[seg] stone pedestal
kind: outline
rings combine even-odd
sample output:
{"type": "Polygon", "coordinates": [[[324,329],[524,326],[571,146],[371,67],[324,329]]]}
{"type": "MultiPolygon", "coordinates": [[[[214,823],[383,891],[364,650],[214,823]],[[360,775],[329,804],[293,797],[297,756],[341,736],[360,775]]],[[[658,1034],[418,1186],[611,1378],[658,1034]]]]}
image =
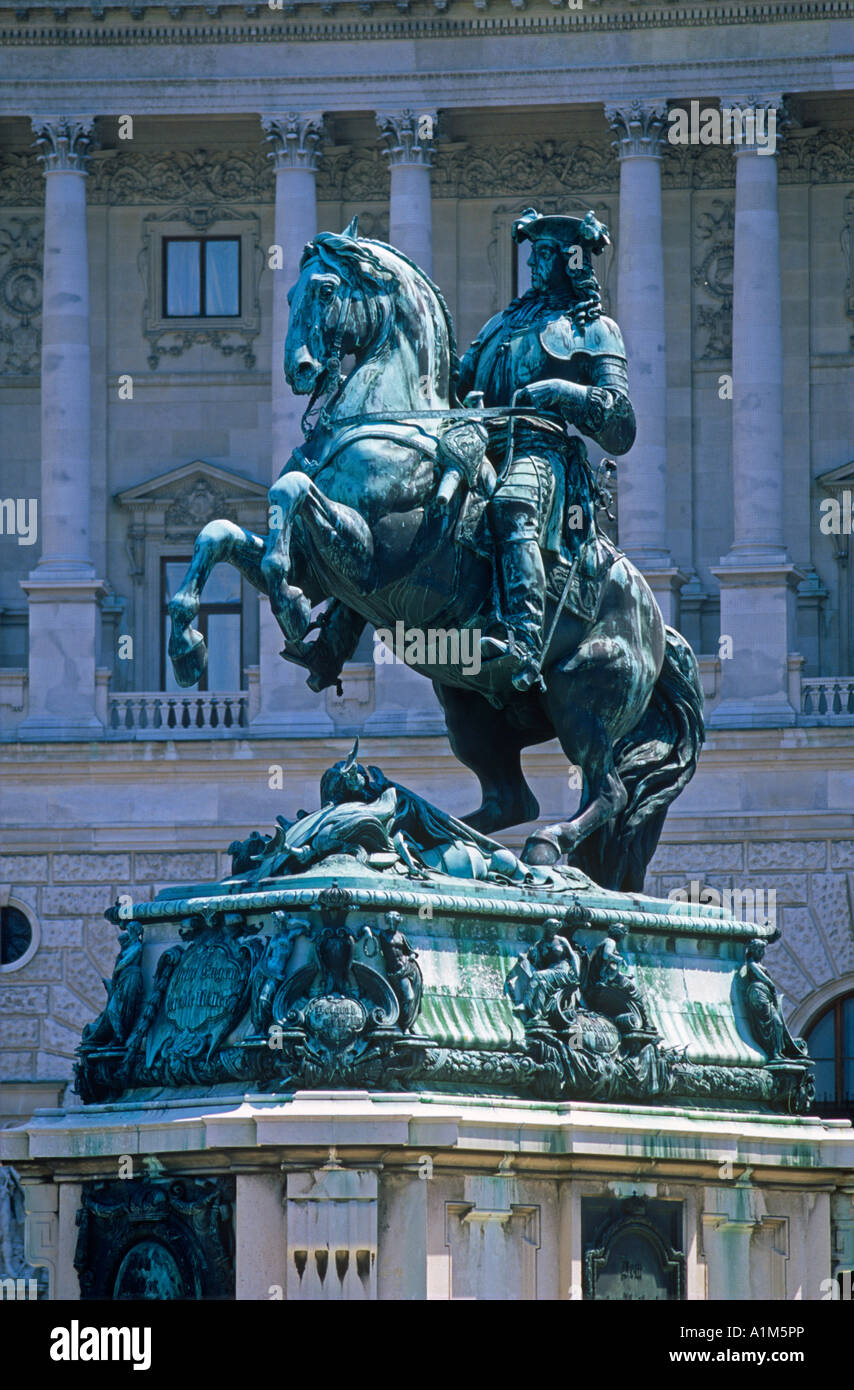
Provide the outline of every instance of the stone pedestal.
{"type": "Polygon", "coordinates": [[[29,599],[29,701],[27,718],[19,726],[19,735],[28,739],[55,738],[83,739],[103,734],[104,725],[98,713],[97,653],[100,646],[100,614],[98,600],[106,591],[104,581],[43,578],[38,568],[22,585],[29,599]]]}
{"type": "Polygon", "coordinates": [[[119,1187],[144,1196],[185,1176],[222,1185],[221,1215],[233,1232],[233,1291],[237,1300],[426,1300],[579,1301],[620,1282],[620,1226],[644,1239],[642,1280],[665,1280],[655,1261],[658,1233],[677,1243],[670,1256],[681,1298],[821,1301],[830,1297],[834,1211],[849,1199],[854,1168],[854,1138],[847,1122],[771,1118],[754,1114],[585,1104],[535,1105],[515,1101],[343,1091],[271,1097],[236,1094],[181,1105],[148,1100],[116,1106],[38,1112],[25,1126],[0,1132],[0,1157],[15,1164],[27,1194],[30,1257],[50,1272],[51,1298],[79,1299],[76,1213],[95,1183],[111,1182],[130,1155],[135,1175],[119,1187]],[[153,1180],[145,1176],[146,1159],[163,1166],[153,1180]],[[235,1185],[222,1176],[224,1154],[235,1185]]]}

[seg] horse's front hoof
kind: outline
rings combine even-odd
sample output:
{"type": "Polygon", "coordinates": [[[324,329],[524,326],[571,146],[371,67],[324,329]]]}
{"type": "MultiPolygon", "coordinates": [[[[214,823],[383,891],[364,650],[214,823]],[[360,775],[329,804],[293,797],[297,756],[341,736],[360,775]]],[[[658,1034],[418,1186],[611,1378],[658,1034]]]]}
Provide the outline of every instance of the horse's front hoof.
{"type": "Polygon", "coordinates": [[[299,589],[289,586],[283,586],[279,599],[273,611],[282,632],[289,643],[298,643],[304,638],[311,625],[311,605],[304,593],[299,589]]]}
{"type": "Polygon", "coordinates": [[[191,628],[181,634],[173,632],[170,639],[168,651],[176,681],[180,687],[187,688],[197,684],[206,669],[207,663],[207,648],[202,634],[191,628]]]}
{"type": "Polygon", "coordinates": [[[522,855],[522,861],[527,864],[539,866],[553,866],[561,859],[562,849],[556,838],[547,832],[541,830],[531,835],[526,841],[522,855]]]}

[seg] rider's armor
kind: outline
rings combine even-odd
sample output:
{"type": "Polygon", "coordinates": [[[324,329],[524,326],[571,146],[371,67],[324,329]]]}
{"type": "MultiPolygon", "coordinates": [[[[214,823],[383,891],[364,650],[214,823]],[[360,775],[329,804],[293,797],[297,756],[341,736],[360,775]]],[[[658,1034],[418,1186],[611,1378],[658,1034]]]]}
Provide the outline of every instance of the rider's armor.
{"type": "MultiPolygon", "coordinates": [[[[494,642],[497,654],[509,647],[515,657],[514,685],[523,691],[538,682],[542,659],[546,588],[542,550],[552,551],[577,569],[595,532],[596,487],[582,440],[565,429],[571,409],[571,424],[612,453],[624,453],[633,443],[635,424],[628,393],[625,351],[618,325],[598,313],[598,294],[579,305],[569,288],[565,296],[531,290],[489,321],[462,360],[457,390],[461,399],[470,391],[482,393],[484,407],[514,406],[519,390],[541,382],[571,383],[583,390],[566,393],[562,411],[559,391],[546,419],[537,411],[491,424],[488,453],[499,479],[489,507],[489,519],[497,554],[500,585],[500,616],[509,631],[509,643],[494,642]]],[[[539,225],[549,224],[550,238],[564,242],[586,224],[570,218],[540,218],[539,225]]],[[[586,287],[596,286],[586,250],[586,287]]],[[[527,228],[516,239],[533,235],[527,228]]],[[[606,230],[594,222],[604,239],[606,230]]]]}

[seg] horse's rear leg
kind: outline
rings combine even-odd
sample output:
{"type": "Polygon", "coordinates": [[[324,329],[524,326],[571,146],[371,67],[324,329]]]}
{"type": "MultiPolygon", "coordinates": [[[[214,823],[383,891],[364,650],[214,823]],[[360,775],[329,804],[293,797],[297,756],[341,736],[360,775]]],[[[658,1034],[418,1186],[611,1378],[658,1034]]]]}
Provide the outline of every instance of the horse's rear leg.
{"type": "Polygon", "coordinates": [[[614,765],[614,744],[632,726],[649,697],[645,682],[640,677],[623,642],[599,635],[584,642],[571,661],[549,673],[547,701],[558,737],[569,762],[583,770],[582,796],[578,811],[571,819],[546,826],[530,836],[523,851],[523,861],[535,864],[555,864],[563,854],[571,854],[580,842],[624,809],[628,795],[614,765]]]}
{"type": "Polygon", "coordinates": [[[266,584],[260,567],[265,545],[261,538],[227,520],[216,520],[207,524],[198,535],[191,563],[180,587],[168,604],[171,628],[168,650],[177,682],[182,687],[193,686],[200,679],[207,665],[207,650],[203,635],[191,625],[199,613],[201,595],[213,566],[222,561],[228,561],[241,571],[254,587],[266,593],[266,584]]]}
{"type": "Polygon", "coordinates": [[[539,812],[538,802],[525,780],[521,767],[520,752],[532,739],[508,725],[504,714],[492,706],[479,694],[434,682],[434,688],[445,713],[451,749],[457,759],[475,773],[481,785],[482,805],[478,810],[462,818],[475,830],[487,834],[535,819],[539,812]]]}

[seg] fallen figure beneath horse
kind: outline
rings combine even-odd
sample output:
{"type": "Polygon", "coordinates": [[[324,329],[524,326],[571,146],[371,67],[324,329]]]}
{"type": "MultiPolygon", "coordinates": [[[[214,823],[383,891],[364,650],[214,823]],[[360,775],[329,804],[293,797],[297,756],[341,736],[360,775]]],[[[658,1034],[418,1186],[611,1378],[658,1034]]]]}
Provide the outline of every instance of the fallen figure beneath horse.
{"type": "Polygon", "coordinates": [[[483,801],[465,822],[485,835],[535,819],[540,809],[521,772],[521,750],[555,737],[584,780],[576,815],[533,832],[522,853],[527,864],[553,865],[563,857],[604,887],[639,892],[669,805],[692,777],[703,738],[702,692],[697,664],[688,642],[666,624],[644,578],[596,524],[608,497],[601,472],[590,467],[585,438],[616,455],[630,450],[635,433],[622,338],[616,323],[604,317],[592,260],[608,243],[607,229],[594,218],[542,217],[529,209],[514,226],[515,240],[531,242],[532,288],[488,322],[460,364],[450,314],[439,290],[411,260],[382,242],[358,237],[355,219],[342,234],[320,233],[305,247],[298,281],[291,290],[284,372],[293,391],[311,397],[303,422],[305,437],[270,490],[269,534],[260,537],[226,520],[210,522],[199,534],[188,573],[169,606],[173,626],[168,650],[180,685],[196,683],[208,659],[202,634],[192,626],[213,565],[227,560],[267,597],[285,639],[283,657],[307,667],[315,691],[336,682],[367,624],[384,629],[470,629],[479,636],[479,663],[415,664],[435,685],[455,756],[479,777],[483,801]],[[343,376],[340,362],[349,355],[355,365],[343,376]],[[311,613],[327,604],[317,624],[311,613]]]}

